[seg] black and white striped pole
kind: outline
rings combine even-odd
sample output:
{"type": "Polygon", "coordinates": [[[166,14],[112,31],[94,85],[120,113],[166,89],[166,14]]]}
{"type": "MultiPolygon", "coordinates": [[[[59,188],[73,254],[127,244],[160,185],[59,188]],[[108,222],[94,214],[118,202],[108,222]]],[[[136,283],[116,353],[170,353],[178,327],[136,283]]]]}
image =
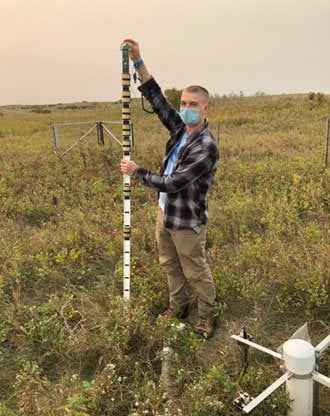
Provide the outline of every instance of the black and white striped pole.
{"type": "MultiPolygon", "coordinates": [[[[132,137],[131,114],[131,94],[130,90],[131,80],[129,60],[129,47],[125,44],[121,44],[122,58],[122,141],[123,159],[130,160],[131,154],[132,137]]],[[[123,174],[123,193],[124,213],[123,236],[123,275],[123,293],[124,299],[130,299],[130,274],[131,228],[131,222],[130,191],[131,185],[130,176],[127,174],[123,174]]]]}

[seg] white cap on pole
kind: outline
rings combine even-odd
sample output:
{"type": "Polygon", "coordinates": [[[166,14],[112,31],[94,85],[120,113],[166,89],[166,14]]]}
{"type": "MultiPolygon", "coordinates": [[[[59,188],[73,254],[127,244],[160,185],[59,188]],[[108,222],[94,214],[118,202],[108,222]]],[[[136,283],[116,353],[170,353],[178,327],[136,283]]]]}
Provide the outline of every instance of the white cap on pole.
{"type": "Polygon", "coordinates": [[[313,346],[305,340],[299,339],[293,339],[286,341],[283,345],[283,352],[286,368],[294,374],[299,375],[306,375],[310,374],[314,371],[315,359],[315,350],[313,346]]]}

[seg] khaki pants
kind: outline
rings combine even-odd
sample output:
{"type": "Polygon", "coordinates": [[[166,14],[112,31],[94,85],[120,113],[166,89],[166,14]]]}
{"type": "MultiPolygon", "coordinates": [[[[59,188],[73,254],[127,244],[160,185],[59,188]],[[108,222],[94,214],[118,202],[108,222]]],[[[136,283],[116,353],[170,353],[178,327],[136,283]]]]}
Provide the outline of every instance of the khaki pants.
{"type": "Polygon", "coordinates": [[[209,267],[206,261],[205,251],[206,229],[206,225],[202,225],[199,234],[192,229],[173,230],[163,226],[163,212],[159,207],[156,228],[156,238],[158,247],[159,259],[161,266],[167,274],[168,278],[169,296],[170,308],[176,311],[184,306],[191,301],[192,295],[190,286],[193,288],[198,300],[198,312],[199,316],[209,317],[213,316],[215,304],[216,295],[214,283],[209,267]]]}

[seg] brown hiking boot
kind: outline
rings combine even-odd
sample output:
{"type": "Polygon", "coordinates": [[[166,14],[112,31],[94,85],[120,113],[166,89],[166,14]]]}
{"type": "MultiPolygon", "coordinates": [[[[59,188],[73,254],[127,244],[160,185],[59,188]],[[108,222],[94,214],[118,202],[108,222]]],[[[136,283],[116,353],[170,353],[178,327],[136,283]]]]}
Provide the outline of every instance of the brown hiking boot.
{"type": "Polygon", "coordinates": [[[197,324],[194,329],[194,332],[199,336],[205,339],[206,339],[210,338],[213,334],[216,324],[216,318],[214,317],[199,317],[199,320],[197,324]]]}
{"type": "Polygon", "coordinates": [[[189,306],[188,304],[176,311],[170,308],[168,309],[164,312],[159,315],[161,317],[168,319],[174,319],[172,318],[182,319],[186,318],[189,314],[189,306]]]}

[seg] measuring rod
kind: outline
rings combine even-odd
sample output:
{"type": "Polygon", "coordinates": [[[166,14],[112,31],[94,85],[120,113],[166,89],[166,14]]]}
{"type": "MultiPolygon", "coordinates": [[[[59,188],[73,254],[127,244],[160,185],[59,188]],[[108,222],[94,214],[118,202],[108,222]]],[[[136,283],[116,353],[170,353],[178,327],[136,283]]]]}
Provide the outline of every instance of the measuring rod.
{"type": "MultiPolygon", "coordinates": [[[[122,141],[123,159],[130,160],[131,156],[132,133],[131,120],[131,94],[130,89],[131,81],[129,59],[129,47],[125,44],[121,44],[122,58],[122,141]]],[[[129,174],[123,174],[123,192],[124,214],[123,237],[123,248],[124,252],[123,261],[123,293],[124,299],[130,299],[130,268],[131,234],[131,217],[130,200],[131,182],[129,174]]]]}

